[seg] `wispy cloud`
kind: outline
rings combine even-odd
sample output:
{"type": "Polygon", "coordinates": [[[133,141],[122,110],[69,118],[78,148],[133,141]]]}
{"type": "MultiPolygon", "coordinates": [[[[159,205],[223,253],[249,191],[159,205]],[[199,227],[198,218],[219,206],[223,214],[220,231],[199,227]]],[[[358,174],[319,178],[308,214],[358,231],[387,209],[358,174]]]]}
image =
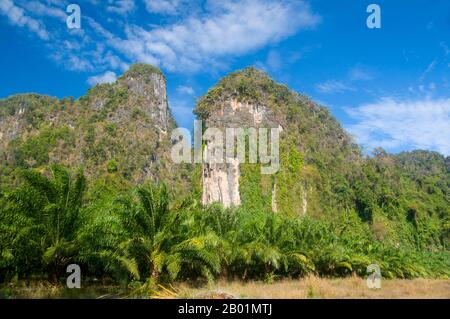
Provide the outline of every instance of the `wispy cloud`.
{"type": "Polygon", "coordinates": [[[423,81],[427,75],[428,74],[434,69],[438,61],[436,60],[438,59],[434,59],[427,67],[422,74],[419,79],[419,81],[423,81]]]}
{"type": "Polygon", "coordinates": [[[266,63],[266,64],[269,69],[275,70],[279,70],[283,65],[283,59],[281,55],[278,51],[274,50],[270,50],[267,56],[266,63]]]}
{"type": "Polygon", "coordinates": [[[44,4],[38,1],[27,1],[23,3],[23,8],[30,12],[34,12],[32,13],[40,17],[51,17],[59,19],[61,21],[66,21],[67,16],[65,12],[65,11],[58,7],[53,6],[44,4]]]}
{"type": "Polygon", "coordinates": [[[360,65],[356,65],[349,70],[349,78],[353,81],[368,81],[374,79],[374,73],[371,71],[366,67],[360,65]]]}
{"type": "Polygon", "coordinates": [[[279,41],[296,33],[301,29],[314,27],[319,23],[320,17],[312,12],[308,5],[302,1],[292,1],[288,0],[273,2],[258,0],[241,0],[243,1],[217,2],[211,11],[204,12],[201,17],[187,17],[176,23],[149,30],[140,26],[132,25],[128,26],[126,30],[127,37],[123,39],[116,38],[113,43],[116,48],[120,50],[130,58],[159,64],[171,71],[197,71],[207,66],[212,66],[220,64],[223,58],[242,55],[261,48],[271,43],[279,41]]]}
{"type": "Polygon", "coordinates": [[[92,76],[88,78],[87,83],[88,81],[88,84],[92,85],[104,83],[112,83],[116,81],[117,79],[117,77],[115,73],[111,71],[108,71],[104,73],[96,76],[92,76]]]}
{"type": "Polygon", "coordinates": [[[106,8],[108,12],[116,13],[122,15],[132,12],[135,8],[135,4],[134,0],[108,0],[108,4],[106,8]]]}
{"type": "Polygon", "coordinates": [[[190,131],[193,127],[193,110],[195,105],[195,101],[188,98],[170,98],[169,103],[171,112],[177,120],[177,125],[186,128],[190,131]]]}
{"type": "Polygon", "coordinates": [[[160,14],[164,14],[173,15],[179,13],[182,7],[188,3],[190,1],[184,0],[144,0],[146,8],[149,12],[160,14]]]}
{"type": "Polygon", "coordinates": [[[421,148],[422,149],[429,149],[438,151],[445,155],[450,155],[450,98],[407,100],[401,101],[389,97],[385,97],[374,103],[364,104],[354,108],[349,108],[345,111],[356,121],[356,124],[348,125],[347,129],[358,141],[358,142],[371,149],[380,146],[388,150],[421,148]]]}
{"type": "Polygon", "coordinates": [[[295,63],[302,58],[304,53],[309,51],[312,49],[309,47],[302,48],[304,49],[293,51],[285,51],[287,50],[282,51],[275,49],[271,49],[267,54],[265,60],[260,60],[255,62],[255,66],[266,71],[273,73],[279,73],[284,70],[288,69],[295,63]]]}
{"type": "Polygon", "coordinates": [[[375,75],[373,71],[368,67],[360,64],[356,64],[355,66],[351,67],[346,75],[343,80],[339,80],[335,79],[330,80],[316,84],[315,88],[319,92],[325,94],[332,94],[348,92],[356,92],[359,87],[359,82],[364,81],[369,81],[374,79],[375,75]]]}
{"type": "MultiPolygon", "coordinates": [[[[202,5],[185,0],[172,0],[146,1],[140,4],[135,0],[109,0],[105,1],[89,0],[82,5],[83,29],[67,29],[63,20],[67,16],[65,10],[68,1],[26,1],[0,0],[0,14],[6,15],[12,24],[26,28],[44,40],[52,40],[46,42],[50,57],[70,70],[95,73],[111,70],[119,72],[132,63],[145,62],[163,67],[166,71],[181,72],[201,72],[206,69],[210,72],[222,68],[232,62],[233,58],[251,53],[298,33],[301,29],[314,28],[321,20],[320,16],[312,11],[308,4],[301,0],[281,0],[276,2],[264,0],[236,0],[228,1],[208,0],[202,5]],[[137,11],[139,5],[146,5],[148,11],[157,14],[178,14],[177,20],[163,19],[160,25],[137,24],[137,19],[130,19],[129,15],[137,11]],[[104,18],[106,14],[112,14],[117,23],[110,29],[88,15],[85,6],[99,6],[104,5],[104,11],[100,16],[104,18]],[[61,21],[44,20],[47,16],[61,21]]],[[[275,53],[270,56],[268,61],[273,68],[281,63],[275,53]]]]}
{"type": "Polygon", "coordinates": [[[189,95],[193,95],[195,92],[193,88],[189,86],[178,86],[176,90],[177,90],[178,93],[183,94],[189,95]]]}
{"type": "Polygon", "coordinates": [[[342,93],[348,91],[355,91],[355,88],[348,84],[342,81],[334,80],[331,80],[324,82],[316,85],[316,90],[320,92],[321,93],[327,94],[342,93]]]}
{"type": "Polygon", "coordinates": [[[24,9],[18,6],[11,0],[0,0],[0,14],[4,15],[7,17],[11,24],[21,27],[26,27],[30,31],[34,33],[43,40],[49,40],[49,34],[42,22],[27,15],[24,9]]]}

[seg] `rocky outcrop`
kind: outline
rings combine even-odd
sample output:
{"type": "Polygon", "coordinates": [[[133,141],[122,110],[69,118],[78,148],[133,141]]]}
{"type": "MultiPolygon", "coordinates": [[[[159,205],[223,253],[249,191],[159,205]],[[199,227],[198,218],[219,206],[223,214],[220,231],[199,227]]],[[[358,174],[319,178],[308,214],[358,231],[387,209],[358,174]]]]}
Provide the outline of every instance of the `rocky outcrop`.
{"type": "Polygon", "coordinates": [[[272,200],[271,205],[273,213],[274,212],[278,212],[277,200],[276,193],[276,186],[277,186],[275,182],[272,188],[272,200]]]}
{"type": "Polygon", "coordinates": [[[141,65],[135,65],[119,79],[118,84],[124,87],[136,97],[138,97],[141,103],[140,104],[144,106],[144,113],[153,120],[155,124],[163,133],[167,133],[169,125],[169,119],[168,102],[166,88],[166,80],[163,74],[157,70],[147,70],[141,65]]]}
{"type": "MultiPolygon", "coordinates": [[[[89,90],[86,95],[76,99],[71,98],[59,99],[36,94],[23,94],[0,100],[0,185],[5,179],[14,180],[15,167],[40,168],[54,161],[72,167],[83,167],[88,178],[110,177],[112,173],[134,183],[141,183],[146,180],[163,181],[188,191],[193,184],[186,180],[197,177],[197,170],[192,176],[188,170],[193,167],[174,164],[171,158],[172,142],[169,135],[176,126],[168,108],[165,76],[157,68],[143,64],[135,64],[114,83],[97,85],[89,90]]],[[[249,201],[256,201],[252,208],[261,209],[271,208],[281,213],[304,214],[309,210],[320,210],[323,202],[331,207],[335,204],[318,190],[329,189],[334,184],[330,182],[336,171],[345,178],[358,175],[357,164],[349,167],[348,163],[358,163],[361,157],[358,148],[328,111],[305,97],[270,79],[264,72],[250,68],[227,75],[199,101],[194,112],[203,122],[203,129],[217,128],[222,131],[223,145],[226,145],[226,128],[255,129],[252,133],[261,128],[282,128],[280,151],[280,165],[270,177],[257,170],[270,166],[262,163],[259,157],[258,169],[251,165],[244,165],[242,161],[254,163],[247,158],[240,161],[224,151],[223,162],[202,163],[202,204],[220,203],[226,207],[245,205],[249,201]]],[[[209,141],[204,142],[206,153],[212,148],[209,141]]]]}
{"type": "Polygon", "coordinates": [[[298,215],[319,213],[323,206],[333,206],[323,190],[332,187],[333,172],[338,172],[346,177],[357,176],[358,164],[361,158],[359,148],[346,133],[325,107],[316,104],[307,97],[290,90],[287,86],[277,83],[268,77],[266,73],[250,67],[230,74],[223,78],[199,100],[194,112],[207,128],[217,127],[223,130],[227,128],[278,128],[280,140],[280,165],[271,166],[261,164],[261,155],[258,160],[258,168],[264,168],[260,172],[251,165],[238,164],[238,174],[233,173],[229,162],[218,165],[203,165],[203,203],[220,202],[226,206],[240,203],[250,209],[265,209],[271,207],[273,211],[291,215],[298,215]],[[239,188],[234,187],[238,179],[239,188]]]}
{"type": "Polygon", "coordinates": [[[0,157],[6,158],[8,162],[13,160],[13,154],[7,151],[8,145],[17,138],[28,135],[33,127],[35,127],[38,123],[38,119],[51,121],[51,116],[45,112],[37,111],[46,106],[52,105],[58,101],[58,99],[48,96],[36,94],[18,94],[5,99],[0,99],[0,157]]]}
{"type": "Polygon", "coordinates": [[[302,202],[301,213],[302,215],[306,215],[308,206],[307,196],[307,192],[305,191],[304,191],[302,193],[302,202]]]}
{"type": "Polygon", "coordinates": [[[133,182],[142,182],[148,178],[155,181],[164,180],[168,182],[177,176],[177,169],[170,160],[170,141],[167,133],[176,126],[169,112],[165,77],[158,68],[143,64],[135,64],[114,83],[97,85],[88,90],[87,94],[76,100],[71,98],[59,99],[37,94],[22,94],[0,100],[0,176],[5,166],[15,166],[39,168],[52,162],[57,162],[73,167],[82,166],[88,176],[98,177],[112,171],[133,182]]]}
{"type": "MultiPolygon", "coordinates": [[[[226,146],[226,128],[240,128],[244,129],[251,128],[268,128],[279,127],[279,123],[268,107],[262,104],[239,101],[236,97],[232,97],[225,100],[219,108],[209,114],[205,121],[206,128],[218,128],[223,134],[223,145],[226,146]]],[[[203,187],[202,202],[204,205],[211,204],[215,202],[221,203],[224,207],[237,206],[241,204],[239,189],[239,177],[240,179],[239,158],[225,158],[223,163],[203,163],[202,172],[202,183],[203,187]]],[[[208,143],[204,152],[208,153],[208,143]]]]}
{"type": "Polygon", "coordinates": [[[229,128],[251,128],[249,127],[258,128],[263,127],[270,128],[279,126],[279,122],[274,115],[266,105],[244,101],[240,101],[235,97],[231,97],[223,102],[219,108],[215,109],[215,111],[210,113],[208,117],[205,119],[206,127],[229,128]]]}
{"type": "Polygon", "coordinates": [[[204,163],[202,169],[202,204],[210,204],[215,202],[219,202],[226,208],[240,205],[239,184],[239,161],[236,159],[229,159],[229,163],[204,163]]]}

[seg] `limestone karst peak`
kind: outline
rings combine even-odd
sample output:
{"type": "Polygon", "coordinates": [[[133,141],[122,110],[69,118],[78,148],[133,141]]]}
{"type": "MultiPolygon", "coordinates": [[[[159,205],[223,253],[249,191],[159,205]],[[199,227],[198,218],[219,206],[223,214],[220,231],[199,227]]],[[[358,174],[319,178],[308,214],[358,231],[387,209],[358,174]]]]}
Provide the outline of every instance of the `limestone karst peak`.
{"type": "Polygon", "coordinates": [[[134,63],[136,64],[132,64],[129,68],[120,78],[121,79],[133,77],[134,78],[147,78],[155,74],[165,77],[162,71],[157,67],[150,64],[140,63],[134,63]]]}

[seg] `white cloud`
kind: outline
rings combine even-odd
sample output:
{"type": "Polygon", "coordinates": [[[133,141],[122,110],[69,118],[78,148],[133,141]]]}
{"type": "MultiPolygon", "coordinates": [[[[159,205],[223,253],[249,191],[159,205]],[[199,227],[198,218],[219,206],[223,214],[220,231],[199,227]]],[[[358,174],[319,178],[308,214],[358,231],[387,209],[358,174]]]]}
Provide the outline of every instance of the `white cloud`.
{"type": "Polygon", "coordinates": [[[347,126],[347,130],[358,140],[358,142],[369,148],[374,148],[378,146],[394,151],[397,149],[426,149],[435,150],[445,155],[450,155],[450,98],[433,99],[429,98],[424,99],[400,101],[392,98],[386,97],[374,103],[364,104],[355,108],[345,110],[349,115],[356,120],[356,124],[347,126]]]}
{"type": "MultiPolygon", "coordinates": [[[[218,69],[222,69],[236,57],[251,53],[295,34],[300,30],[315,27],[320,21],[320,17],[312,11],[306,2],[301,0],[282,0],[278,1],[258,0],[232,0],[228,1],[206,0],[201,4],[185,0],[146,1],[147,6],[161,12],[173,12],[180,15],[176,20],[169,18],[159,25],[149,24],[145,21],[141,24],[128,23],[128,13],[137,11],[138,3],[134,0],[103,1],[89,0],[90,4],[101,5],[106,13],[115,12],[114,20],[123,32],[117,33],[110,31],[83,11],[83,29],[68,30],[65,24],[47,18],[45,27],[40,19],[49,17],[64,21],[66,1],[49,0],[45,1],[24,1],[0,0],[0,14],[7,15],[12,24],[27,28],[46,41],[50,57],[68,69],[76,71],[101,73],[109,70],[121,73],[130,63],[143,62],[163,67],[166,71],[195,72],[207,69],[213,72],[218,69]]],[[[275,53],[270,54],[267,61],[272,68],[280,65],[279,56],[275,53]]]]}
{"type": "Polygon", "coordinates": [[[358,65],[350,69],[349,74],[350,79],[353,81],[365,81],[372,80],[374,77],[373,73],[364,67],[358,65]]]}
{"type": "Polygon", "coordinates": [[[93,71],[96,69],[93,65],[89,60],[85,58],[81,58],[78,56],[74,54],[66,54],[68,55],[61,56],[61,63],[63,63],[69,70],[78,71],[93,71]]]}
{"type": "Polygon", "coordinates": [[[338,93],[342,93],[348,91],[355,91],[355,89],[351,86],[341,81],[335,80],[330,80],[325,82],[317,84],[315,89],[321,93],[329,94],[338,93]]]}
{"type": "Polygon", "coordinates": [[[150,12],[161,14],[167,14],[172,15],[178,13],[181,6],[188,1],[178,0],[144,0],[146,7],[146,9],[150,12]]]}
{"type": "Polygon", "coordinates": [[[45,28],[41,21],[35,19],[26,14],[24,9],[20,7],[15,5],[13,1],[9,0],[0,0],[0,14],[7,16],[11,24],[26,28],[37,35],[37,36],[43,40],[49,40],[49,34],[45,28]]]}
{"type": "Polygon", "coordinates": [[[55,7],[50,5],[46,5],[38,1],[28,1],[23,4],[23,6],[26,10],[31,12],[35,15],[42,16],[47,16],[57,18],[61,21],[66,21],[67,15],[64,8],[62,6],[58,7],[55,7]]]}
{"type": "Polygon", "coordinates": [[[177,90],[178,93],[189,95],[193,95],[195,92],[193,88],[188,86],[178,86],[176,90],[177,90]]]}
{"type": "Polygon", "coordinates": [[[116,81],[117,77],[115,73],[111,71],[108,71],[103,74],[102,74],[95,76],[89,77],[87,81],[89,83],[87,84],[93,85],[103,83],[112,83],[116,81]]]}
{"type": "Polygon", "coordinates": [[[281,56],[277,51],[273,50],[272,50],[268,53],[267,57],[266,64],[270,69],[275,70],[279,70],[283,65],[283,60],[281,56]]]}
{"type": "Polygon", "coordinates": [[[127,14],[135,9],[135,4],[134,0],[109,0],[106,9],[107,11],[123,15],[123,14],[127,14]]]}
{"type": "Polygon", "coordinates": [[[201,17],[188,17],[177,23],[148,30],[137,26],[130,26],[126,28],[127,39],[114,39],[113,44],[115,48],[127,54],[130,58],[152,63],[158,63],[172,71],[177,70],[184,71],[189,70],[196,71],[204,67],[221,63],[221,58],[242,55],[261,48],[268,44],[276,42],[294,34],[300,30],[316,26],[320,22],[320,17],[313,13],[304,1],[282,1],[272,2],[261,0],[241,0],[221,3],[217,2],[213,7],[213,11],[207,12],[201,17]]]}

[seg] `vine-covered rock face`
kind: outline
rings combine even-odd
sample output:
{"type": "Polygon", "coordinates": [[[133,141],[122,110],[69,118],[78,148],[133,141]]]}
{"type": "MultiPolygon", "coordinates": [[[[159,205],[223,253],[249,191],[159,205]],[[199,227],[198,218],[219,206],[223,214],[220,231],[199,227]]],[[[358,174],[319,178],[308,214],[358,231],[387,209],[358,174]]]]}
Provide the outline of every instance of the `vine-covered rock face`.
{"type": "MultiPolygon", "coordinates": [[[[218,128],[222,133],[223,141],[222,145],[226,146],[226,128],[238,128],[243,129],[247,134],[247,129],[254,128],[254,129],[267,128],[269,133],[271,128],[282,129],[280,122],[264,100],[259,101],[248,99],[238,93],[227,94],[224,91],[220,96],[216,97],[219,101],[214,101],[207,116],[203,117],[205,129],[212,128],[218,128]]],[[[239,206],[241,202],[239,189],[240,175],[240,163],[237,157],[232,159],[226,157],[226,151],[224,148],[224,163],[204,163],[202,169],[203,172],[202,177],[202,204],[207,205],[217,202],[221,203],[224,207],[239,206]]],[[[246,152],[249,152],[249,145],[250,141],[247,141],[246,152]]],[[[206,143],[205,152],[209,152],[209,145],[206,143]]],[[[206,103],[212,103],[211,99],[206,103]]],[[[274,208],[276,204],[274,201],[274,208]]]]}
{"type": "Polygon", "coordinates": [[[69,98],[60,99],[36,94],[21,94],[0,100],[0,146],[2,183],[12,179],[14,168],[40,168],[52,162],[58,162],[73,167],[83,167],[87,175],[97,178],[113,172],[115,176],[134,183],[141,182],[146,179],[159,180],[170,180],[175,175],[171,165],[169,132],[175,127],[175,122],[169,113],[166,89],[166,79],[159,69],[145,64],[135,64],[114,83],[97,85],[88,90],[87,94],[76,100],[69,98]]]}
{"type": "MultiPolygon", "coordinates": [[[[265,176],[248,167],[242,171],[242,162],[237,165],[229,164],[203,165],[203,203],[208,204],[218,201],[226,206],[255,204],[255,199],[263,207],[270,207],[275,211],[287,212],[291,214],[304,214],[308,211],[322,211],[327,200],[321,193],[324,187],[330,187],[330,180],[333,175],[340,175],[347,180],[356,170],[361,157],[359,149],[327,110],[311,101],[306,97],[290,90],[285,86],[274,82],[263,72],[250,67],[230,74],[222,79],[200,99],[194,112],[203,122],[205,128],[220,128],[224,133],[226,128],[279,128],[281,132],[280,149],[281,169],[272,176],[265,176]]],[[[332,205],[330,200],[327,205],[332,205]]]]}

